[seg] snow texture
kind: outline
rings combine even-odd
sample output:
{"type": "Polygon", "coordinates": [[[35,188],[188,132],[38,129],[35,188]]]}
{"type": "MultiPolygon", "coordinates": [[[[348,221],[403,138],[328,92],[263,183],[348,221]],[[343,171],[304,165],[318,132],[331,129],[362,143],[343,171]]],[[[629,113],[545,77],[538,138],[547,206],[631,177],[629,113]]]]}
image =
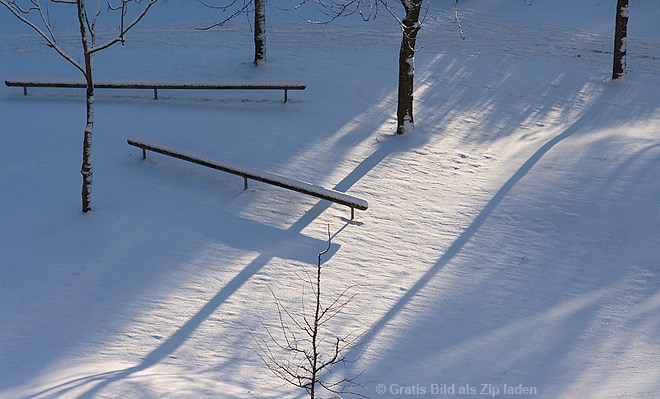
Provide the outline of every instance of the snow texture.
{"type": "MultiPolygon", "coordinates": [[[[454,23],[453,2],[433,2],[417,40],[415,83],[415,133],[396,136],[396,81],[401,33],[398,23],[386,14],[365,24],[357,15],[325,25],[309,25],[303,19],[319,19],[312,6],[288,13],[280,10],[300,1],[268,2],[268,64],[253,66],[253,36],[242,17],[217,30],[201,32],[193,28],[222,18],[197,2],[160,1],[126,39],[126,45],[97,53],[95,76],[139,81],[302,80],[310,87],[284,105],[277,93],[173,90],[155,100],[134,91],[95,91],[94,212],[80,213],[80,159],[85,117],[84,92],[66,89],[34,90],[24,97],[21,88],[0,87],[0,389],[1,399],[302,398],[303,393],[283,384],[265,370],[256,352],[255,338],[268,338],[262,324],[277,332],[278,315],[270,290],[292,311],[300,308],[301,278],[314,270],[318,253],[327,247],[327,226],[332,230],[332,248],[322,261],[328,296],[356,283],[354,300],[327,327],[339,336],[368,329],[361,342],[365,351],[358,361],[332,371],[337,378],[362,373],[360,393],[375,398],[484,398],[500,389],[496,398],[652,398],[660,396],[660,144],[659,1],[639,1],[630,10],[626,80],[611,80],[614,3],[564,0],[534,2],[473,0],[458,3],[465,41],[454,23]],[[144,159],[125,139],[132,135],[177,148],[190,148],[233,164],[246,165],[369,199],[369,209],[350,222],[344,207],[261,183],[244,190],[238,177],[159,155],[144,159]],[[526,389],[536,395],[504,395],[505,387],[526,389]]],[[[78,72],[5,10],[0,11],[0,75],[70,78],[78,72]]],[[[78,46],[75,27],[52,7],[62,48],[78,46]]]]}

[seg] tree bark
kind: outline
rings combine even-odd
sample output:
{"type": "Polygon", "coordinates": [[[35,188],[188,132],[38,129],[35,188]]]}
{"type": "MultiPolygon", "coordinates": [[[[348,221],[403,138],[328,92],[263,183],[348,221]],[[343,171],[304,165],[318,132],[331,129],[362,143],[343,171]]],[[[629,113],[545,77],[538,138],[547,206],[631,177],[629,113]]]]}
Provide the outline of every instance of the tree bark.
{"type": "Polygon", "coordinates": [[[255,46],[255,51],[254,64],[257,65],[263,64],[266,60],[266,37],[265,14],[265,8],[266,0],[254,0],[255,14],[254,42],[255,46]]]}
{"type": "Polygon", "coordinates": [[[93,32],[89,32],[92,36],[92,41],[91,46],[88,41],[87,20],[85,0],[77,0],[78,12],[83,53],[84,55],[84,75],[86,79],[86,123],[84,132],[83,147],[83,160],[81,170],[83,180],[82,185],[82,212],[86,213],[91,211],[91,197],[93,172],[92,155],[92,140],[94,120],[94,98],[93,69],[94,55],[90,50],[94,43],[93,32]]]}
{"type": "Polygon", "coordinates": [[[629,11],[628,4],[630,0],[617,0],[617,9],[615,30],[614,49],[613,74],[611,79],[618,79],[624,75],[626,66],[627,41],[627,27],[629,11]]]}
{"type": "Polygon", "coordinates": [[[93,110],[94,106],[94,93],[92,75],[90,74],[87,78],[86,105],[86,112],[87,116],[86,120],[86,124],[84,132],[83,149],[83,160],[81,169],[81,173],[83,177],[82,192],[82,210],[84,213],[91,211],[91,203],[92,181],[93,174],[92,151],[92,140],[94,120],[94,114],[93,110]]]}
{"type": "Polygon", "coordinates": [[[413,103],[414,81],[414,61],[416,38],[420,28],[419,17],[423,0],[401,0],[406,13],[402,23],[403,34],[399,57],[399,77],[398,98],[397,121],[397,133],[402,134],[414,130],[413,103]]]}

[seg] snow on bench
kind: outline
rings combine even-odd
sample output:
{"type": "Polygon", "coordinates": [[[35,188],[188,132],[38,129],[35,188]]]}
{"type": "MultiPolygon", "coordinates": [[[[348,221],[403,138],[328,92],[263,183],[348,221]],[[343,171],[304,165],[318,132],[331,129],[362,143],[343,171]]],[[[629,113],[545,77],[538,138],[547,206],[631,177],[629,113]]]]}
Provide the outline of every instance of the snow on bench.
{"type": "MultiPolygon", "coordinates": [[[[201,89],[224,90],[284,90],[284,102],[288,102],[288,90],[302,90],[306,89],[306,83],[301,81],[279,80],[223,80],[211,81],[153,80],[119,80],[97,79],[94,84],[94,88],[113,89],[154,89],[154,99],[158,98],[158,89],[201,89]]],[[[27,95],[27,87],[72,88],[86,88],[86,83],[84,79],[50,78],[7,78],[4,83],[8,87],[23,87],[24,95],[27,95]]]]}
{"type": "Polygon", "coordinates": [[[193,153],[187,150],[164,146],[137,138],[130,136],[127,140],[128,144],[142,149],[142,153],[143,159],[146,159],[146,152],[147,150],[183,160],[240,176],[244,178],[244,188],[247,189],[248,185],[248,179],[259,181],[319,198],[350,207],[351,209],[351,219],[354,219],[354,209],[365,210],[368,208],[368,202],[341,192],[325,188],[308,183],[288,178],[271,173],[250,168],[239,166],[231,163],[214,160],[193,153]]]}

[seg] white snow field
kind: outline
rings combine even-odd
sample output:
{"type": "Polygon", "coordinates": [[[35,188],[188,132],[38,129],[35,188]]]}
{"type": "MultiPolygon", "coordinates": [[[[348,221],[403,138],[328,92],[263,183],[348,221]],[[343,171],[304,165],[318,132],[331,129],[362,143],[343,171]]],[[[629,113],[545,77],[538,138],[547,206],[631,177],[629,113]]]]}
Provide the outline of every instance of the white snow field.
{"type": "MultiPolygon", "coordinates": [[[[631,1],[626,78],[610,81],[616,1],[533,0],[460,0],[458,9],[466,40],[461,40],[454,19],[454,1],[434,1],[419,36],[416,60],[415,132],[395,136],[396,82],[400,31],[395,20],[382,9],[375,20],[364,24],[357,16],[325,25],[310,25],[302,19],[318,14],[310,7],[286,13],[269,1],[267,65],[253,67],[250,26],[243,16],[216,31],[193,30],[222,16],[194,2],[172,0],[157,5],[125,43],[97,54],[96,75],[98,79],[209,80],[303,80],[307,90],[291,92],[285,105],[280,91],[160,91],[156,101],[148,90],[96,90],[93,213],[81,213],[81,155],[85,105],[83,89],[34,88],[25,97],[21,88],[0,87],[0,398],[42,399],[59,398],[303,398],[305,393],[278,380],[261,364],[257,342],[279,319],[269,287],[292,311],[301,307],[301,277],[313,272],[330,225],[333,245],[323,264],[323,286],[329,297],[353,284],[354,300],[326,328],[339,336],[363,330],[359,360],[333,369],[329,379],[361,375],[355,392],[374,398],[660,398],[660,75],[660,2],[631,1]],[[368,200],[370,207],[351,218],[345,207],[255,181],[244,191],[242,178],[156,154],[141,160],[141,151],[125,143],[129,135],[313,184],[368,200]]],[[[78,73],[10,14],[0,8],[0,76],[79,78],[78,73]]],[[[75,33],[64,20],[57,26],[72,49],[75,33]]]]}

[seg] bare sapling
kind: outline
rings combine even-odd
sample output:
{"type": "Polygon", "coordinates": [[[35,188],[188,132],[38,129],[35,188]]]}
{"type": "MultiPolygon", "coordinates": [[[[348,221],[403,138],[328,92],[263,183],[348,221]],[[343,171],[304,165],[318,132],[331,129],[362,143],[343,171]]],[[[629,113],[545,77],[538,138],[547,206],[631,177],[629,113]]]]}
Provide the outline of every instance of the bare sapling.
{"type": "Polygon", "coordinates": [[[273,374],[287,383],[305,390],[311,399],[318,398],[320,393],[325,391],[335,394],[349,393],[364,397],[367,397],[351,390],[360,385],[357,381],[359,375],[331,380],[327,375],[335,365],[356,361],[358,357],[349,361],[345,354],[358,347],[358,340],[362,334],[352,333],[340,336],[329,330],[329,322],[340,316],[357,294],[348,294],[355,286],[349,286],[331,300],[326,302],[322,276],[322,256],[328,252],[331,246],[330,230],[328,226],[328,248],[318,254],[316,273],[302,278],[303,285],[300,311],[295,312],[286,307],[275,293],[271,290],[279,316],[277,332],[263,325],[269,338],[257,340],[260,351],[259,355],[265,365],[273,374]]]}

